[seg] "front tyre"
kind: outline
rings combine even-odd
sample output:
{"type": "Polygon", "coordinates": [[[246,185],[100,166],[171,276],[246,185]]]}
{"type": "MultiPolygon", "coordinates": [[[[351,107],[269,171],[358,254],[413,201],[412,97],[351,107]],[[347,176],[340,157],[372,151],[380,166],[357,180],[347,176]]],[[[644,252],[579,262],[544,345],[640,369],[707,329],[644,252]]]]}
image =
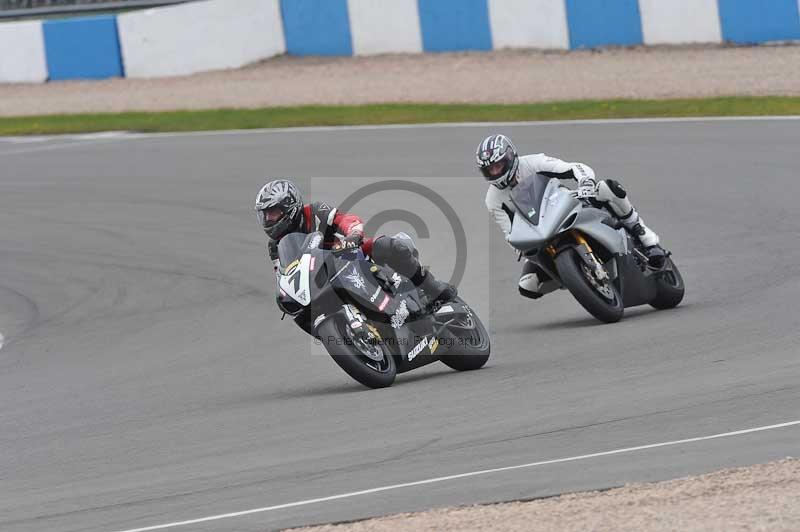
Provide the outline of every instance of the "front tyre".
{"type": "Polygon", "coordinates": [[[396,376],[396,364],[394,358],[382,342],[370,343],[359,337],[341,317],[336,316],[324,322],[318,330],[318,335],[326,349],[335,362],[350,376],[361,384],[370,388],[384,388],[392,385],[396,376]]]}
{"type": "Polygon", "coordinates": [[[606,323],[613,323],[618,321],[622,318],[624,311],[624,305],[618,289],[612,280],[599,281],[574,248],[568,248],[556,256],[555,261],[558,273],[561,278],[562,283],[579,303],[595,318],[606,323]]]}
{"type": "Polygon", "coordinates": [[[444,364],[453,369],[460,371],[469,371],[476,370],[484,366],[490,357],[491,345],[489,334],[482,322],[475,312],[470,309],[467,313],[459,316],[447,327],[447,331],[452,335],[450,339],[456,342],[453,346],[448,348],[442,355],[440,359],[444,364]]]}
{"type": "Polygon", "coordinates": [[[659,277],[656,282],[657,290],[656,296],[650,303],[651,306],[660,310],[674,308],[681,302],[684,296],[685,288],[684,281],[677,267],[670,258],[669,258],[663,272],[658,273],[659,277]]]}

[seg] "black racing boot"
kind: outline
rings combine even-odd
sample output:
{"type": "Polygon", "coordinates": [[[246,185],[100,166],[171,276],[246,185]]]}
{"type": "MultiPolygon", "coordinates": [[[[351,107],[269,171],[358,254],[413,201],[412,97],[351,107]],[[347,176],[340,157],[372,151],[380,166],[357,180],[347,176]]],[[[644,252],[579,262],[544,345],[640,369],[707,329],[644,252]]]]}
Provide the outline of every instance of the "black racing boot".
{"type": "Polygon", "coordinates": [[[434,307],[437,303],[442,304],[451,301],[457,297],[458,293],[457,288],[449,283],[438,281],[429,271],[421,267],[411,278],[413,284],[424,292],[428,298],[428,307],[434,307]]]}
{"type": "Polygon", "coordinates": [[[667,253],[658,243],[658,239],[657,235],[640,221],[628,230],[641,246],[647,256],[649,264],[652,268],[659,269],[663,268],[666,261],[667,253]]]}

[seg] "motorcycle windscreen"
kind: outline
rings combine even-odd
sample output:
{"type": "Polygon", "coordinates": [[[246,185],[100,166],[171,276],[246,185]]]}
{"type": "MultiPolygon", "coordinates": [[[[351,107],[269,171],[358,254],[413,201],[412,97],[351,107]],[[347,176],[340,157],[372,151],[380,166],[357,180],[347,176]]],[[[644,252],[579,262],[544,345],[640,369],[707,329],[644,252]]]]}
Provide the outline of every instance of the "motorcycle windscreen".
{"type": "Polygon", "coordinates": [[[282,273],[286,273],[286,270],[295,262],[299,260],[301,256],[309,250],[318,248],[322,240],[322,234],[318,232],[308,234],[300,233],[292,233],[285,236],[279,241],[278,248],[278,254],[281,266],[282,273]]]}
{"type": "Polygon", "coordinates": [[[543,200],[547,186],[551,178],[536,173],[534,176],[527,177],[519,181],[517,185],[512,189],[511,199],[517,210],[517,214],[521,215],[530,223],[535,226],[539,224],[539,210],[543,200]]]}
{"type": "Polygon", "coordinates": [[[511,228],[511,233],[508,237],[508,242],[514,247],[528,253],[536,251],[556,234],[569,228],[577,218],[577,214],[573,214],[579,202],[573,197],[569,190],[563,187],[557,179],[548,179],[543,190],[531,188],[529,193],[539,200],[539,211],[534,215],[538,223],[534,224],[527,216],[515,216],[511,228]]]}

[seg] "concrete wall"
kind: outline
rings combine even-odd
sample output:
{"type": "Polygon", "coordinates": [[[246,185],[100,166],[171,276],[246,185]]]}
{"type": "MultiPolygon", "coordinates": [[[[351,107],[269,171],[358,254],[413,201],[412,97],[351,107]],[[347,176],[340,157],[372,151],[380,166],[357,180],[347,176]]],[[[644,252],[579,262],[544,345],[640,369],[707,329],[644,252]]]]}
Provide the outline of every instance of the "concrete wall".
{"type": "Polygon", "coordinates": [[[130,12],[118,16],[119,35],[126,77],[151,77],[192,74],[196,72],[219,69],[234,68],[285,52],[285,44],[278,0],[211,0],[169,7],[130,12]]]}
{"type": "Polygon", "coordinates": [[[422,51],[422,43],[417,0],[348,0],[349,21],[354,55],[368,54],[393,53],[417,53],[422,51]]]}
{"type": "Polygon", "coordinates": [[[612,46],[731,42],[756,44],[771,41],[800,40],[800,0],[208,0],[112,16],[0,24],[0,49],[17,52],[0,54],[0,82],[117,77],[150,77],[182,75],[203,71],[237,67],[282,53],[297,55],[356,55],[502,49],[507,48],[575,49],[612,46]]]}
{"type": "Polygon", "coordinates": [[[721,43],[721,32],[717,0],[639,0],[639,4],[644,40],[644,44],[707,43],[721,43]]]}
{"type": "Polygon", "coordinates": [[[43,34],[49,80],[86,79],[102,79],[112,77],[122,77],[124,73],[120,51],[116,18],[112,16],[97,16],[84,18],[47,20],[43,22],[43,34]]]}
{"type": "Polygon", "coordinates": [[[30,22],[19,22],[0,24],[0,78],[0,82],[42,82],[46,80],[48,75],[45,54],[42,24],[39,20],[30,22]]]}
{"type": "Polygon", "coordinates": [[[489,16],[492,32],[494,49],[516,48],[569,49],[569,33],[567,23],[566,5],[563,0],[489,0],[489,16]]]}

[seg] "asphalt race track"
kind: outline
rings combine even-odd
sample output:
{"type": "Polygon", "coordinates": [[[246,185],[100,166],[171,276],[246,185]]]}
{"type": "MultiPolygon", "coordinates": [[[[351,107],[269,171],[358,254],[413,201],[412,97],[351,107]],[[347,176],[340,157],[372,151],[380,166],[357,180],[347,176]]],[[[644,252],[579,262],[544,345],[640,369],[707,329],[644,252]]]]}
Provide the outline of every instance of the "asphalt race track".
{"type": "MultiPolygon", "coordinates": [[[[451,475],[730,432],[800,420],[800,173],[798,120],[697,121],[317,130],[127,137],[101,136],[0,143],[0,330],[6,341],[0,352],[0,531],[121,531],[250,510],[451,475]],[[392,388],[370,392],[347,377],[328,357],[315,355],[307,339],[274,307],[272,278],[264,259],[264,239],[251,209],[253,197],[267,176],[297,175],[316,198],[339,201],[357,187],[383,177],[412,177],[447,196],[469,234],[468,270],[460,291],[492,326],[494,355],[484,370],[459,374],[438,363],[399,377],[392,388]],[[643,215],[675,255],[688,287],[684,305],[674,310],[629,309],[623,322],[607,326],[593,320],[565,291],[534,302],[516,295],[519,265],[490,222],[483,206],[485,187],[473,169],[473,148],[486,133],[506,130],[523,151],[542,151],[591,164],[601,176],[622,179],[643,215]]],[[[525,498],[670,478],[800,455],[800,425],[429,483],[228,517],[173,529],[257,531],[443,506],[525,498]]],[[[419,239],[423,257],[438,271],[452,270],[452,231],[425,199],[401,193],[359,205],[359,212],[406,208],[427,221],[431,237],[419,239]]]]}

